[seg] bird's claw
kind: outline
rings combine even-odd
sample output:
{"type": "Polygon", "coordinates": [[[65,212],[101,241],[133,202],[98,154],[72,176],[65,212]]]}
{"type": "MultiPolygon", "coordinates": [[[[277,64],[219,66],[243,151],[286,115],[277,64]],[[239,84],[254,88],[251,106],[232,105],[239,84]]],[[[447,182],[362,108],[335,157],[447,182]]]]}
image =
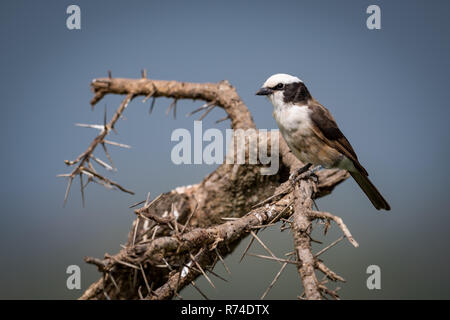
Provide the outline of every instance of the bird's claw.
{"type": "Polygon", "coordinates": [[[311,165],[310,164],[301,168],[296,172],[292,174],[291,175],[289,179],[291,182],[292,186],[294,186],[301,180],[306,180],[310,179],[317,183],[319,182],[319,176],[315,173],[323,167],[319,166],[318,166],[310,170],[309,169],[311,165]]]}
{"type": "Polygon", "coordinates": [[[297,178],[300,180],[302,179],[305,180],[310,179],[317,183],[319,182],[319,178],[317,174],[313,171],[309,171],[297,178]]]}

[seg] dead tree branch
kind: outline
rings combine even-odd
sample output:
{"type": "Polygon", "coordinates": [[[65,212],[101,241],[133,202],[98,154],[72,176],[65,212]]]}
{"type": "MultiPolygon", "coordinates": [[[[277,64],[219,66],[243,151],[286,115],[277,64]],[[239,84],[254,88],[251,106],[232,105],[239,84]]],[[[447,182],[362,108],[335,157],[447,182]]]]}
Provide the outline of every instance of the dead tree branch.
{"type": "MultiPolygon", "coordinates": [[[[180,290],[191,283],[196,288],[194,280],[201,275],[207,277],[212,285],[207,273],[215,274],[213,268],[218,261],[224,263],[223,257],[231,253],[240,241],[249,234],[271,254],[267,257],[283,266],[263,296],[272,288],[287,265],[293,264],[297,266],[308,299],[318,299],[331,292],[315,277],[315,270],[320,270],[332,281],[344,280],[325,266],[312,252],[310,242],[311,222],[316,219],[336,222],[351,243],[356,244],[342,220],[328,213],[311,211],[313,200],[330,193],[336,185],[348,178],[348,172],[337,170],[322,170],[318,172],[319,182],[304,180],[294,187],[288,179],[290,173],[303,165],[292,155],[283,139],[279,135],[279,148],[274,147],[270,136],[256,130],[253,136],[259,141],[256,147],[263,144],[268,147],[268,153],[279,152],[280,168],[275,175],[261,175],[262,164],[222,164],[198,184],[178,188],[158,196],[152,201],[148,199],[132,206],[144,205],[135,210],[136,218],[131,228],[127,242],[116,255],[105,254],[104,259],[86,258],[86,262],[96,265],[103,276],[86,290],[80,299],[168,299],[179,296],[180,290]],[[290,225],[293,231],[296,258],[282,259],[275,256],[256,234],[260,230],[273,225],[282,220],[290,225]]],[[[227,115],[223,120],[230,119],[232,129],[256,129],[249,111],[229,82],[209,83],[195,83],[147,79],[147,72],[142,72],[142,79],[106,78],[94,79],[91,84],[94,96],[91,102],[93,107],[107,94],[125,95],[124,99],[111,120],[107,123],[105,118],[103,126],[85,125],[101,131],[82,154],[73,161],[66,161],[67,165],[76,167],[71,173],[63,176],[70,178],[66,198],[75,175],[85,175],[89,180],[127,192],[131,192],[96,172],[92,165],[91,159],[106,168],[114,168],[109,154],[105,152],[112,165],[96,161],[93,154],[97,146],[106,144],[125,146],[105,139],[110,131],[115,130],[115,125],[131,101],[139,95],[152,100],[150,111],[155,107],[155,100],[160,97],[173,98],[169,111],[176,112],[176,102],[182,99],[201,100],[207,104],[197,110],[204,112],[202,119],[215,107],[223,109],[227,115]]],[[[254,147],[248,141],[245,146],[246,160],[254,147]]],[[[85,187],[81,184],[82,194],[85,187]]]]}

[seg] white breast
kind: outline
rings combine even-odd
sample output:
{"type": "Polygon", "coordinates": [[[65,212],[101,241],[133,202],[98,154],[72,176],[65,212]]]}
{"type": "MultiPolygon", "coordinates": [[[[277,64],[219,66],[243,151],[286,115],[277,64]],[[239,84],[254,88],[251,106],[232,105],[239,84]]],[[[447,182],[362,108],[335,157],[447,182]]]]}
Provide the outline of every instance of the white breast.
{"type": "MultiPolygon", "coordinates": [[[[326,168],[336,167],[336,164],[342,162],[343,156],[340,152],[324,143],[322,139],[316,135],[313,129],[313,123],[310,116],[311,111],[307,105],[299,105],[280,103],[274,104],[274,117],[280,129],[282,135],[293,154],[304,163],[310,163],[314,165],[321,165],[326,168]]],[[[343,167],[348,164],[342,163],[343,167]]]]}
{"type": "Polygon", "coordinates": [[[311,131],[311,126],[310,111],[307,105],[300,106],[294,105],[289,105],[285,104],[280,106],[275,106],[274,111],[274,117],[281,131],[284,131],[287,135],[292,135],[301,134],[299,135],[307,134],[309,135],[311,131]]]}
{"type": "Polygon", "coordinates": [[[310,111],[307,105],[300,106],[291,104],[283,104],[285,103],[275,105],[273,114],[282,135],[291,150],[298,159],[305,163],[311,163],[315,164],[317,161],[313,158],[316,150],[311,149],[313,146],[316,139],[311,127],[312,126],[312,122],[310,118],[310,111]]]}

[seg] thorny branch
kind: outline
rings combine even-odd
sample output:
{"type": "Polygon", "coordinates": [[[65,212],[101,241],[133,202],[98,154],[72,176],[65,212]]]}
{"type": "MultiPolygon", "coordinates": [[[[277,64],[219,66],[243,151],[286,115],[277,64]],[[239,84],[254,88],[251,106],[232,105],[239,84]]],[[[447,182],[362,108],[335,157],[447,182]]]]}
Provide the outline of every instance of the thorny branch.
{"type": "MultiPolygon", "coordinates": [[[[213,278],[225,279],[213,271],[217,262],[222,263],[227,271],[231,273],[223,258],[232,252],[243,238],[250,234],[251,240],[243,256],[250,255],[279,263],[281,268],[262,296],[263,299],[275,284],[287,265],[296,265],[305,291],[299,298],[315,299],[328,298],[339,299],[337,293],[325,286],[327,280],[345,282],[343,278],[328,268],[318,256],[346,237],[353,246],[358,246],[342,219],[326,212],[313,211],[312,206],[315,199],[330,193],[336,185],[347,179],[348,175],[344,170],[322,170],[318,172],[318,182],[305,178],[295,184],[287,177],[303,165],[291,153],[281,137],[278,150],[272,146],[270,137],[255,130],[258,143],[268,145],[269,152],[279,152],[282,166],[276,175],[264,176],[259,173],[263,164],[250,165],[222,164],[199,184],[181,187],[160,195],[151,201],[149,196],[131,207],[143,206],[134,210],[136,217],[129,234],[128,241],[116,255],[105,254],[103,259],[86,257],[85,262],[95,265],[104,276],[86,290],[80,299],[169,299],[180,296],[181,289],[191,284],[205,298],[206,296],[193,280],[203,275],[214,288],[213,278]],[[288,259],[276,257],[267,245],[256,235],[259,231],[277,224],[282,221],[282,229],[290,227],[293,231],[295,251],[288,254],[288,259]],[[315,219],[324,221],[327,228],[333,220],[343,232],[344,236],[313,255],[311,246],[312,223],[315,219]],[[255,239],[270,255],[254,255],[247,252],[255,239]],[[325,280],[317,280],[316,269],[325,275],[325,280]]],[[[205,104],[187,115],[202,111],[201,120],[216,107],[223,109],[227,115],[218,121],[230,120],[232,129],[256,129],[249,111],[229,82],[209,83],[194,83],[148,79],[145,69],[140,79],[112,78],[111,72],[107,78],[94,79],[91,84],[94,96],[91,102],[92,108],[107,94],[126,95],[110,122],[106,122],[106,110],[103,125],[79,125],[100,131],[86,150],[74,160],[64,162],[69,166],[76,166],[70,174],[61,175],[69,178],[65,202],[74,178],[79,174],[83,203],[85,186],[92,181],[129,193],[133,192],[99,174],[92,165],[92,160],[109,171],[115,168],[105,145],[129,147],[123,144],[106,140],[107,135],[115,129],[115,125],[131,101],[138,96],[144,96],[144,102],[151,98],[150,113],[154,109],[156,98],[163,97],[174,99],[166,111],[176,116],[177,102],[182,99],[203,100],[205,104]],[[110,164],[104,162],[93,155],[97,145],[101,145],[110,164]],[[83,186],[83,176],[87,177],[87,183],[83,186]]],[[[248,158],[251,146],[247,142],[245,152],[248,158]]]]}
{"type": "Polygon", "coordinates": [[[113,168],[93,155],[94,151],[99,144],[101,144],[106,155],[113,166],[112,161],[106,147],[106,144],[116,145],[122,147],[129,147],[122,144],[105,140],[106,136],[113,130],[116,123],[129,103],[135,95],[128,93],[117,110],[110,122],[106,123],[106,109],[105,107],[104,121],[104,125],[89,125],[77,124],[80,126],[98,129],[100,132],[94,139],[86,150],[73,161],[65,160],[65,165],[72,166],[76,165],[75,169],[69,174],[63,174],[58,176],[64,177],[68,177],[69,179],[64,200],[64,204],[66,203],[74,177],[79,174],[80,178],[80,185],[84,206],[84,189],[87,185],[83,185],[82,180],[83,174],[88,177],[88,183],[91,181],[97,182],[108,188],[115,187],[126,193],[135,194],[131,191],[97,173],[92,165],[91,160],[92,159],[99,164],[108,170],[112,170],[113,168]],[[89,169],[85,167],[86,164],[89,168],[89,169]]]}

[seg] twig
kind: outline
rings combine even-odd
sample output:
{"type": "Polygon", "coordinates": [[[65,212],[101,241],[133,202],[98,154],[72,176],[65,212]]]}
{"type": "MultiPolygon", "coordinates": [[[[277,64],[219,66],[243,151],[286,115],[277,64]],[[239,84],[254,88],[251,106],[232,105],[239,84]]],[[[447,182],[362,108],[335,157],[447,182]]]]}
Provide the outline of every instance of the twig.
{"type": "Polygon", "coordinates": [[[318,260],[316,262],[316,268],[326,275],[330,280],[334,281],[338,281],[345,282],[346,280],[334,272],[325,265],[322,261],[318,260]]]}
{"type": "Polygon", "coordinates": [[[108,179],[89,169],[84,167],[80,167],[80,169],[83,173],[87,173],[102,181],[107,184],[115,187],[119,189],[124,192],[134,195],[134,192],[130,190],[126,189],[120,185],[115,182],[108,179]]]}
{"type": "Polygon", "coordinates": [[[312,217],[316,218],[332,220],[338,225],[348,240],[354,247],[358,247],[360,245],[354,239],[349,230],[340,217],[330,214],[332,213],[315,211],[310,211],[309,213],[312,217]]]}
{"type": "MultiPolygon", "coordinates": [[[[93,156],[93,152],[100,143],[104,146],[105,138],[114,127],[116,123],[129,103],[134,97],[134,93],[128,93],[112,118],[109,123],[106,123],[106,107],[105,110],[104,123],[102,126],[96,125],[89,125],[77,124],[77,125],[86,127],[99,129],[100,133],[94,139],[89,146],[86,151],[79,155],[75,160],[71,161],[66,160],[65,162],[68,166],[77,165],[70,175],[70,179],[64,200],[64,206],[66,202],[70,190],[70,186],[75,175],[79,174],[82,172],[88,172],[108,185],[112,185],[127,193],[134,194],[133,192],[128,190],[93,171],[84,167],[87,162],[90,167],[89,159],[92,158],[101,165],[108,169],[110,166],[93,156]]],[[[92,100],[96,103],[105,93],[101,93],[92,100]]],[[[106,157],[110,157],[108,153],[106,157]]],[[[105,151],[107,154],[106,148],[105,151]]]]}

